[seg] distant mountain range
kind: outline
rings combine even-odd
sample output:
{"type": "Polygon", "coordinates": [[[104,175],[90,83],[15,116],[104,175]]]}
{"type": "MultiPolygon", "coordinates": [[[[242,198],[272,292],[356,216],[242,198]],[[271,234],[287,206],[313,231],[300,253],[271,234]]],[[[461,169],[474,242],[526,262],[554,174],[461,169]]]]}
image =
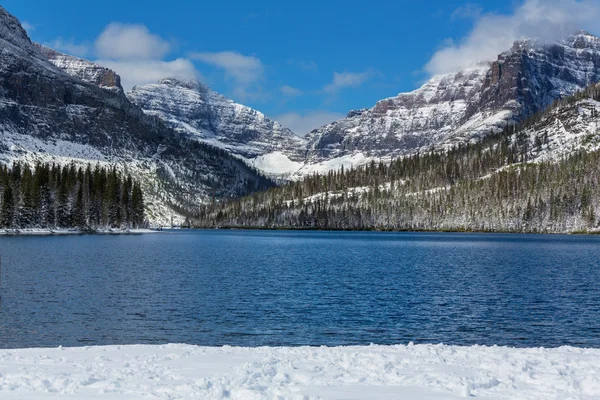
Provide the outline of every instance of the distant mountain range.
{"type": "MultiPolygon", "coordinates": [[[[539,43],[534,40],[519,41],[493,61],[483,61],[459,72],[433,77],[419,89],[377,102],[372,108],[350,111],[347,117],[314,130],[305,137],[300,137],[258,111],[230,100],[198,82],[166,77],[157,83],[134,87],[129,93],[124,93],[117,73],[94,63],[32,43],[16,18],[0,8],[0,159],[8,164],[14,160],[113,164],[131,173],[142,182],[151,220],[165,222],[214,199],[236,197],[272,186],[273,182],[265,175],[278,181],[302,179],[310,174],[382,160],[387,161],[419,151],[450,148],[456,144],[474,142],[526,119],[560,99],[573,94],[600,80],[600,39],[586,32],[580,32],[558,43],[539,43]]],[[[547,158],[572,152],[595,142],[553,127],[549,135],[558,138],[545,148],[547,158]]],[[[574,121],[565,131],[579,130],[587,135],[596,135],[587,124],[574,121]]]]}
{"type": "Polygon", "coordinates": [[[305,138],[299,138],[259,112],[235,103],[197,83],[166,79],[157,84],[135,87],[127,96],[149,114],[158,116],[182,133],[229,150],[271,176],[299,179],[314,172],[325,172],[332,168],[362,164],[372,159],[389,159],[424,149],[439,148],[484,137],[491,132],[499,132],[504,128],[548,107],[553,101],[570,95],[600,80],[600,39],[586,32],[580,32],[558,43],[539,43],[534,40],[519,41],[494,61],[477,63],[462,71],[434,77],[417,90],[379,101],[373,108],[351,111],[346,118],[328,124],[313,131],[305,138]]]}

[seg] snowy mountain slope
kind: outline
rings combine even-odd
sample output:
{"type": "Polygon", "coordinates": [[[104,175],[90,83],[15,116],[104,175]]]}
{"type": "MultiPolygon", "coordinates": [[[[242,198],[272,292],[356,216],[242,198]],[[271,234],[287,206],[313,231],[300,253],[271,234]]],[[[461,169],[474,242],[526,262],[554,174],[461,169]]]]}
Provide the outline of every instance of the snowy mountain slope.
{"type": "Polygon", "coordinates": [[[502,128],[545,108],[556,99],[572,94],[592,83],[600,80],[600,39],[585,32],[581,32],[559,43],[545,44],[530,40],[516,42],[510,50],[501,54],[495,62],[483,62],[457,73],[434,77],[419,89],[380,101],[373,108],[350,113],[347,118],[326,125],[310,133],[306,165],[307,170],[339,158],[353,156],[359,159],[388,158],[431,147],[442,147],[455,143],[464,142],[502,128]]]}
{"type": "Polygon", "coordinates": [[[600,100],[600,86],[594,85],[585,92],[591,95],[586,95],[576,101],[558,105],[549,109],[543,116],[534,122],[521,133],[511,135],[511,141],[526,140],[529,144],[530,158],[536,161],[554,161],[580,151],[589,152],[600,150],[600,100]]]}
{"type": "Polygon", "coordinates": [[[296,163],[304,160],[306,141],[254,109],[237,103],[213,91],[197,81],[185,81],[174,78],[164,78],[156,84],[136,86],[128,94],[129,99],[144,110],[147,114],[159,117],[172,127],[183,134],[210,144],[226,149],[236,156],[242,157],[255,166],[267,173],[287,172],[296,168],[296,163]]]}
{"type": "MultiPolygon", "coordinates": [[[[117,86],[103,85],[105,79],[95,80],[100,76],[108,76],[105,71],[100,74],[70,75],[49,61],[49,55],[31,42],[18,20],[0,7],[0,159],[5,162],[24,159],[30,161],[51,159],[58,162],[72,162],[83,163],[101,161],[127,169],[143,182],[150,216],[157,222],[166,222],[164,216],[181,214],[185,209],[207,201],[214,196],[221,197],[233,196],[268,187],[271,183],[242,162],[222,150],[184,139],[156,117],[149,116],[128,100],[119,88],[116,75],[112,83],[117,86]],[[98,86],[116,87],[118,90],[106,90],[98,86]]],[[[89,70],[90,64],[78,63],[89,70]]]]}

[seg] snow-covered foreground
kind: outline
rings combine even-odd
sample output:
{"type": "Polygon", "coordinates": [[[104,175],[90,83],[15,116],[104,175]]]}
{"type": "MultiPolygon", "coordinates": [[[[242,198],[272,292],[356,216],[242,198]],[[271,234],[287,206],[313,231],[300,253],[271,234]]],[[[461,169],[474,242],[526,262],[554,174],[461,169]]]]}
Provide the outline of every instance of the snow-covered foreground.
{"type": "Polygon", "coordinates": [[[62,397],[70,399],[353,399],[456,399],[468,397],[488,399],[600,399],[600,349],[583,349],[568,347],[553,349],[517,349],[498,347],[459,347],[439,345],[379,346],[358,347],[216,348],[181,345],[151,346],[138,345],[76,348],[0,350],[0,399],[40,399],[62,397]]]}

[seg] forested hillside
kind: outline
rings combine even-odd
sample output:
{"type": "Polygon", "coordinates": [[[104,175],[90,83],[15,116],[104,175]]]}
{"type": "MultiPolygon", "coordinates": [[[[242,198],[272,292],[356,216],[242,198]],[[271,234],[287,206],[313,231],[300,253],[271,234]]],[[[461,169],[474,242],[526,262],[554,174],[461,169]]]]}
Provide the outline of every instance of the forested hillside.
{"type": "Polygon", "coordinates": [[[64,166],[45,164],[37,164],[33,169],[27,164],[14,163],[11,168],[0,164],[0,228],[9,229],[40,228],[76,228],[82,231],[90,231],[102,228],[140,228],[147,224],[144,212],[144,205],[142,191],[139,184],[115,169],[89,165],[85,168],[77,167],[73,164],[64,166]]]}
{"type": "Polygon", "coordinates": [[[319,175],[230,202],[209,205],[201,209],[195,220],[198,226],[215,227],[289,228],[312,229],[450,230],[540,232],[591,231],[598,227],[600,188],[598,181],[600,166],[597,129],[600,92],[596,85],[585,91],[555,104],[546,111],[535,115],[520,125],[508,127],[501,133],[489,135],[484,141],[459,145],[446,151],[431,151],[397,159],[390,164],[373,162],[366,166],[319,175]],[[569,135],[569,149],[562,145],[565,135],[569,135]]]}

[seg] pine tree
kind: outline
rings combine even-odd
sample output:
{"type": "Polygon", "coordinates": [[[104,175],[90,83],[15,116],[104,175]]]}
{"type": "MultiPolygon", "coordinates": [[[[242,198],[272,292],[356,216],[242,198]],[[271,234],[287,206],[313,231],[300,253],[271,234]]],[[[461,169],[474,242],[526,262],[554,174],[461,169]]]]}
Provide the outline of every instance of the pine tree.
{"type": "Polygon", "coordinates": [[[14,203],[13,192],[10,184],[5,186],[3,195],[2,200],[2,206],[0,216],[0,225],[4,228],[13,228],[14,210],[14,203]]]}

